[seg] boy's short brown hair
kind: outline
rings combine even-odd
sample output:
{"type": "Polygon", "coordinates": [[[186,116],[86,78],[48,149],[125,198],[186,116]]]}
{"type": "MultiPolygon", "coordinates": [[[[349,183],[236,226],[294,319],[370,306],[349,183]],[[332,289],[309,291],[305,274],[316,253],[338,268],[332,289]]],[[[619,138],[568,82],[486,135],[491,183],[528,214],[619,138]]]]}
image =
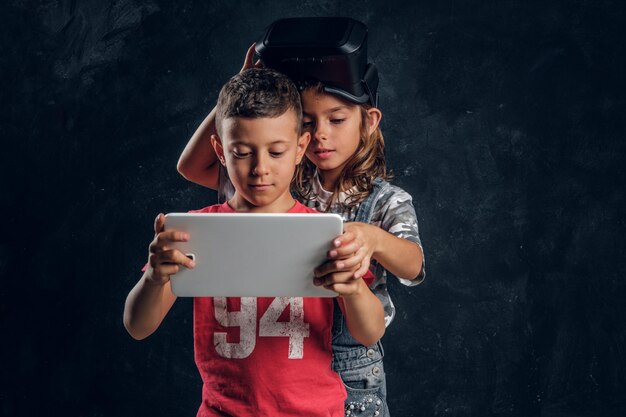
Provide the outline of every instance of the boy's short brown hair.
{"type": "Polygon", "coordinates": [[[299,93],[293,82],[286,76],[274,70],[267,68],[252,68],[241,72],[230,79],[222,88],[219,94],[215,122],[218,135],[222,136],[222,124],[223,120],[234,117],[253,118],[273,118],[278,117],[291,109],[295,112],[297,123],[295,127],[296,133],[300,136],[302,125],[302,110],[299,93]]]}

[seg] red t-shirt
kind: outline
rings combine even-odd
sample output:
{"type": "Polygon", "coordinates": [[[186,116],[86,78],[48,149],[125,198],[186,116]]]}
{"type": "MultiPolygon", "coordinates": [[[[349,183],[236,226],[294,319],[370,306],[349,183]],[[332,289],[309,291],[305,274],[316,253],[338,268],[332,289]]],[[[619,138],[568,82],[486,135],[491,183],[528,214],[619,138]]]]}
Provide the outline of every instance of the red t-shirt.
{"type": "MultiPolygon", "coordinates": [[[[197,415],[201,417],[210,416],[334,416],[344,416],[343,404],[346,397],[345,388],[338,374],[331,369],[332,352],[331,347],[333,308],[333,298],[271,297],[200,297],[194,299],[194,336],[195,360],[203,381],[202,402],[197,415]]],[[[225,203],[194,211],[201,213],[229,213],[234,211],[225,203]]],[[[287,213],[315,213],[316,211],[298,203],[287,213]]]]}

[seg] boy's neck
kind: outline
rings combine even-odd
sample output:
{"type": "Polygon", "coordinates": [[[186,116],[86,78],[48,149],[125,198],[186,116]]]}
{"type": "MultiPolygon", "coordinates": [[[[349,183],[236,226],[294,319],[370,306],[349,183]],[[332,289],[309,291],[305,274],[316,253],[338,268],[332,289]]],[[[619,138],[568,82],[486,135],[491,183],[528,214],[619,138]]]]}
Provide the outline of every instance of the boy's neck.
{"type": "Polygon", "coordinates": [[[296,203],[295,199],[289,193],[278,199],[266,205],[255,205],[244,198],[236,191],[233,197],[228,201],[228,205],[236,212],[249,213],[286,213],[293,208],[296,203]]]}

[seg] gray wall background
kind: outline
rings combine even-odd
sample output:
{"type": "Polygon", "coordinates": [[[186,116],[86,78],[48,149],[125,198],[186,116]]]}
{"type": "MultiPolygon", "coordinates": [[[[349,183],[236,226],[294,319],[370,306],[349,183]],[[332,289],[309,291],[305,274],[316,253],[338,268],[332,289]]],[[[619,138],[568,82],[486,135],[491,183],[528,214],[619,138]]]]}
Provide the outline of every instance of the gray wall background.
{"type": "Polygon", "coordinates": [[[384,337],[390,408],[394,416],[621,416],[625,414],[625,210],[625,7],[622,1],[321,1],[66,1],[6,1],[0,7],[1,132],[0,186],[3,229],[0,240],[1,415],[151,416],[196,415],[201,383],[193,362],[191,300],[179,300],[157,333],[141,343],[131,340],[122,326],[123,302],[145,262],[155,214],[201,207],[215,202],[215,193],[184,181],[174,169],[183,145],[215,102],[219,87],[241,67],[245,50],[276,17],[347,15],[363,21],[370,27],[369,54],[381,73],[381,105],[389,164],[396,174],[396,183],[413,195],[427,260],[427,281],[417,288],[390,287],[400,313],[384,337]]]}

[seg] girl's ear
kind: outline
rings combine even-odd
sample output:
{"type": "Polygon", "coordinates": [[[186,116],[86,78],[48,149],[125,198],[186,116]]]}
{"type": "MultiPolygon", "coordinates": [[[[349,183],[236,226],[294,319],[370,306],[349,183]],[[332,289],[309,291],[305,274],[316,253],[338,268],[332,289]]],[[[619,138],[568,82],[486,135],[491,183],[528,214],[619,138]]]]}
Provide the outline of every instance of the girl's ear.
{"type": "Polygon", "coordinates": [[[367,110],[368,119],[367,120],[368,134],[371,135],[378,127],[382,118],[382,113],[378,108],[372,107],[367,110]]]}
{"type": "Polygon", "coordinates": [[[219,160],[224,167],[225,165],[226,167],[223,147],[220,139],[219,136],[214,134],[215,135],[211,135],[211,143],[219,160]]]}
{"type": "Polygon", "coordinates": [[[296,158],[296,164],[300,163],[305,153],[311,138],[310,133],[308,132],[304,132],[298,139],[297,143],[296,158]]]}

